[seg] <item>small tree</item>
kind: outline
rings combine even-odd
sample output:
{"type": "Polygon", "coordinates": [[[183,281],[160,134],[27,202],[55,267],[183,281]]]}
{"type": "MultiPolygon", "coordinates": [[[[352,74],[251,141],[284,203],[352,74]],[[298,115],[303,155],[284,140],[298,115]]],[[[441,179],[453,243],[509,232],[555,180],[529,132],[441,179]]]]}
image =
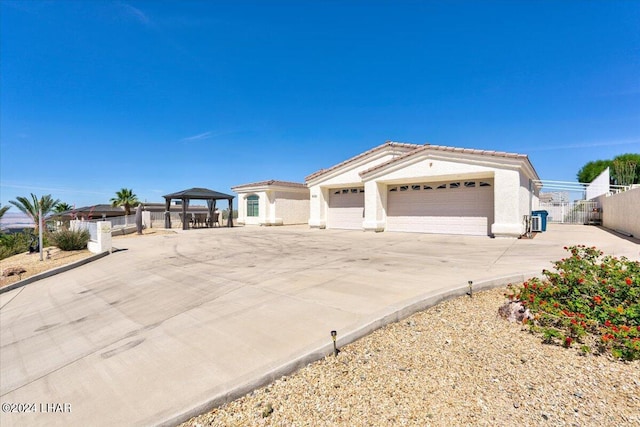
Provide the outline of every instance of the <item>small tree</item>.
{"type": "Polygon", "coordinates": [[[631,161],[617,160],[613,160],[613,166],[617,180],[618,185],[628,186],[634,183],[635,174],[637,163],[631,161]]]}
{"type": "Polygon", "coordinates": [[[58,198],[54,200],[50,195],[43,196],[39,199],[31,192],[31,200],[25,197],[17,197],[15,201],[11,201],[9,202],[32,219],[35,225],[35,231],[38,232],[40,221],[39,211],[42,211],[43,218],[49,214],[59,202],[58,198]]]}
{"type": "Polygon", "coordinates": [[[577,177],[578,182],[585,183],[590,183],[602,173],[606,168],[611,166],[611,160],[597,160],[595,161],[591,161],[584,165],[578,172],[576,177],[577,177]]]}
{"type": "Polygon", "coordinates": [[[135,195],[131,189],[122,188],[121,190],[116,192],[116,197],[110,199],[111,203],[113,207],[123,207],[125,211],[125,215],[131,215],[131,208],[136,206],[140,203],[135,195]]]}

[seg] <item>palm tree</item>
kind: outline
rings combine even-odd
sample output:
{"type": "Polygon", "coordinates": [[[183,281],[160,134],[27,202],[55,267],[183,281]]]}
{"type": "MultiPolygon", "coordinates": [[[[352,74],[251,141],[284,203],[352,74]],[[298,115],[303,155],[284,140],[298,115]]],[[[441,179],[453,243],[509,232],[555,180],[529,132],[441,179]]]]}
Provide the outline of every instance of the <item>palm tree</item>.
{"type": "Polygon", "coordinates": [[[0,219],[1,219],[11,206],[10,206],[4,205],[6,206],[0,207],[0,219]]]}
{"type": "Polygon", "coordinates": [[[55,206],[53,210],[53,212],[58,214],[73,209],[73,205],[72,207],[70,204],[63,202],[58,202],[55,206]]]}
{"type": "Polygon", "coordinates": [[[54,206],[60,202],[59,199],[52,199],[51,195],[45,195],[39,198],[31,192],[31,200],[25,197],[16,197],[16,201],[8,201],[32,219],[35,225],[35,231],[38,231],[40,221],[39,212],[41,210],[44,219],[54,208],[54,206]]]}
{"type": "Polygon", "coordinates": [[[130,215],[131,211],[131,208],[136,206],[140,203],[135,195],[131,189],[122,188],[121,190],[116,192],[116,197],[110,199],[112,206],[115,207],[119,206],[124,207],[125,215],[130,215]]]}

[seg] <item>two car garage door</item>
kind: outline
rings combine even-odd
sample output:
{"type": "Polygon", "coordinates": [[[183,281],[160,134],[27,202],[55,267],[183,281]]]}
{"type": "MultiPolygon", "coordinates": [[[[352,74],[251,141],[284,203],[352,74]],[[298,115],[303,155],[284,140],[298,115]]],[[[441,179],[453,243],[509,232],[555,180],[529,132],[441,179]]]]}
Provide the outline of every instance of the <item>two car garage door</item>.
{"type": "MultiPolygon", "coordinates": [[[[493,222],[494,202],[493,180],[468,180],[436,183],[405,184],[388,187],[386,231],[414,232],[448,234],[479,235],[490,235],[490,227],[493,222]]],[[[330,189],[327,227],[337,229],[362,229],[364,217],[364,188],[359,188],[330,189]]]]}
{"type": "Polygon", "coordinates": [[[448,182],[391,186],[388,188],[387,213],[386,231],[418,232],[446,234],[481,235],[490,235],[490,227],[493,222],[494,200],[493,182],[489,180],[469,180],[448,182]]]}

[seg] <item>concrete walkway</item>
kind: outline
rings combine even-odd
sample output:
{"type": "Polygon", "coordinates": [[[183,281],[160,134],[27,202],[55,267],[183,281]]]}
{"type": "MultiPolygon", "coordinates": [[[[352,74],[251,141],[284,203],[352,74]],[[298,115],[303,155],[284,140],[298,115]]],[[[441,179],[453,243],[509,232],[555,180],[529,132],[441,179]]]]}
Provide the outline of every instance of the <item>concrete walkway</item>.
{"type": "Polygon", "coordinates": [[[595,227],[551,225],[549,231],[527,241],[417,234],[314,230],[303,227],[254,227],[193,230],[176,234],[115,240],[115,246],[123,250],[92,263],[0,295],[0,400],[3,405],[0,425],[61,425],[92,426],[174,424],[331,352],[330,330],[337,330],[340,346],[385,323],[408,314],[453,293],[465,293],[468,279],[479,287],[517,281],[551,267],[550,261],[567,256],[562,247],[577,244],[593,245],[611,254],[640,260],[639,241],[620,237],[595,227]],[[35,404],[33,413],[6,413],[7,404],[35,404]]]}

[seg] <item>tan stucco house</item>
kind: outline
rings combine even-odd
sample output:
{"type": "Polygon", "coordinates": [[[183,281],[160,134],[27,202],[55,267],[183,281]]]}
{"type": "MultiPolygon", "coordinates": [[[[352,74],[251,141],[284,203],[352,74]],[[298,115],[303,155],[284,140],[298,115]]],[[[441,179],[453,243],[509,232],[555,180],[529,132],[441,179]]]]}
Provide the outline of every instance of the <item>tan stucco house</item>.
{"type": "Polygon", "coordinates": [[[248,225],[283,225],[304,224],[308,223],[309,215],[309,190],[305,184],[285,181],[270,180],[235,186],[231,189],[238,194],[238,223],[248,225]]]}
{"type": "Polygon", "coordinates": [[[310,192],[309,226],[321,228],[350,229],[494,236],[499,237],[519,237],[526,231],[523,217],[538,207],[539,178],[527,156],[520,154],[442,146],[387,142],[334,166],[309,175],[305,180],[310,192]]]}

